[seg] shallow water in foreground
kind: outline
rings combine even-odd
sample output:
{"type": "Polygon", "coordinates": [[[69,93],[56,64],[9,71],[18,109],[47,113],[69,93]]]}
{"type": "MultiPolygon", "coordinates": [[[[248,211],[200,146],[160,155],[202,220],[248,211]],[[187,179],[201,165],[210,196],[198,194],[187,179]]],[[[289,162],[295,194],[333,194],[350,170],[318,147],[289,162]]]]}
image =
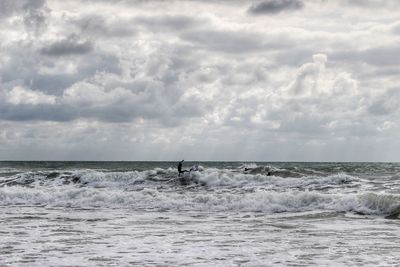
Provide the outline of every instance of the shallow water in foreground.
{"type": "Polygon", "coordinates": [[[76,209],[53,209],[24,207],[3,208],[0,255],[3,263],[31,266],[48,265],[85,266],[158,265],[175,265],[205,266],[211,263],[222,266],[252,266],[279,265],[284,266],[337,265],[380,266],[397,265],[400,259],[399,222],[373,217],[353,216],[331,213],[303,213],[292,215],[275,214],[271,215],[248,213],[151,212],[107,209],[80,210],[76,209]]]}
{"type": "Polygon", "coordinates": [[[251,163],[200,163],[200,171],[185,175],[184,179],[177,179],[174,163],[163,162],[147,163],[11,163],[1,162],[0,167],[0,265],[13,266],[188,266],[370,266],[398,266],[400,259],[400,222],[398,215],[400,208],[400,164],[366,163],[251,163]]]}

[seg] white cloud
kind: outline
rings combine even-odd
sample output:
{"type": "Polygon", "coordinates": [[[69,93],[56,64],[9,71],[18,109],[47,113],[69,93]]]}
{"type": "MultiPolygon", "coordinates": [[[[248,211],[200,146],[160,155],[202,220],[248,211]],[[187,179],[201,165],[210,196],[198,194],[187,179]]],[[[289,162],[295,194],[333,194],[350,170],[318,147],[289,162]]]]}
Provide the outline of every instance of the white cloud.
{"type": "Polygon", "coordinates": [[[118,87],[109,91],[105,91],[104,88],[101,88],[93,84],[86,82],[79,82],[64,91],[63,96],[63,100],[68,104],[79,108],[84,106],[85,108],[93,106],[107,106],[111,105],[118,104],[124,101],[129,101],[133,96],[130,91],[123,88],[118,87]]]}
{"type": "Polygon", "coordinates": [[[18,86],[15,86],[12,90],[7,93],[7,102],[8,102],[14,105],[41,105],[39,104],[54,105],[56,102],[56,97],[51,95],[48,95],[44,93],[39,91],[35,91],[18,86]]]}

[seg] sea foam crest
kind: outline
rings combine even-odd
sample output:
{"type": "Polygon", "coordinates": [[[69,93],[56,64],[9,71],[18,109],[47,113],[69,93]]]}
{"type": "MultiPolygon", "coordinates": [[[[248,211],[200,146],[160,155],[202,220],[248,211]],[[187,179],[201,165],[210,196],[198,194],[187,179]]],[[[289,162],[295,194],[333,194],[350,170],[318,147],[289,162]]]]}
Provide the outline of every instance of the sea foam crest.
{"type": "Polygon", "coordinates": [[[284,212],[319,211],[324,210],[342,212],[354,212],[364,214],[391,214],[395,212],[400,212],[400,195],[371,193],[355,194],[325,194],[314,191],[290,191],[286,192],[266,191],[258,191],[240,194],[227,192],[221,192],[195,191],[183,192],[160,191],[154,188],[137,191],[126,191],[119,189],[108,188],[76,187],[71,185],[60,187],[41,187],[37,188],[27,187],[6,187],[0,188],[0,205],[47,205],[52,206],[118,208],[168,210],[179,211],[185,210],[206,211],[238,211],[271,213],[284,212]]]}
{"type": "Polygon", "coordinates": [[[260,174],[252,174],[237,172],[231,170],[207,169],[202,172],[192,174],[192,178],[201,182],[209,186],[233,186],[256,185],[264,185],[268,187],[293,188],[315,187],[319,186],[323,187],[331,185],[341,185],[358,181],[360,180],[356,177],[342,173],[326,176],[314,176],[292,177],[288,177],[284,178],[279,176],[260,174]]]}
{"type": "MultiPolygon", "coordinates": [[[[111,187],[132,188],[139,184],[145,185],[157,183],[161,185],[168,185],[168,182],[178,182],[179,178],[175,169],[171,168],[166,169],[159,168],[143,171],[107,172],[92,170],[31,172],[21,173],[4,179],[0,181],[0,186],[29,186],[33,187],[44,186],[63,186],[67,184],[76,184],[76,186],[95,187],[111,187]]],[[[281,177],[274,175],[268,175],[260,173],[255,174],[229,169],[206,168],[200,167],[200,171],[185,173],[182,177],[189,180],[192,183],[196,182],[209,187],[226,187],[261,186],[265,188],[276,189],[294,188],[313,189],[322,189],[326,187],[353,183],[359,181],[358,178],[342,173],[326,176],[281,177]]]]}

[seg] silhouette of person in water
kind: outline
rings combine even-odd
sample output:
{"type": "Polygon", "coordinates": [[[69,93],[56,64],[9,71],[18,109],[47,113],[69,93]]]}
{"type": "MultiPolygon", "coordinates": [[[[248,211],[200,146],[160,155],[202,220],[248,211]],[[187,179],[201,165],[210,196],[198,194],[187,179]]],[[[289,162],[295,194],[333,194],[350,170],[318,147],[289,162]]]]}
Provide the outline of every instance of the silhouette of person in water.
{"type": "Polygon", "coordinates": [[[181,173],[190,172],[187,170],[182,170],[182,165],[184,161],[185,160],[183,160],[179,162],[178,167],[178,173],[179,173],[178,175],[179,177],[181,173]]]}

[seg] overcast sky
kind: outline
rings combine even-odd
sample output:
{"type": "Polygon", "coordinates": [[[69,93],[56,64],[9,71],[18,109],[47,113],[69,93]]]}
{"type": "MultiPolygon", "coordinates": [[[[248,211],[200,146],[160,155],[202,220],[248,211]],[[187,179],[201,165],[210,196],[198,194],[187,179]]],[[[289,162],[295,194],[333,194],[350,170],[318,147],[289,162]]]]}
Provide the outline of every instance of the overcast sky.
{"type": "Polygon", "coordinates": [[[0,160],[179,160],[316,161],[400,161],[400,0],[275,0],[253,1],[204,1],[0,0],[0,160]]]}

